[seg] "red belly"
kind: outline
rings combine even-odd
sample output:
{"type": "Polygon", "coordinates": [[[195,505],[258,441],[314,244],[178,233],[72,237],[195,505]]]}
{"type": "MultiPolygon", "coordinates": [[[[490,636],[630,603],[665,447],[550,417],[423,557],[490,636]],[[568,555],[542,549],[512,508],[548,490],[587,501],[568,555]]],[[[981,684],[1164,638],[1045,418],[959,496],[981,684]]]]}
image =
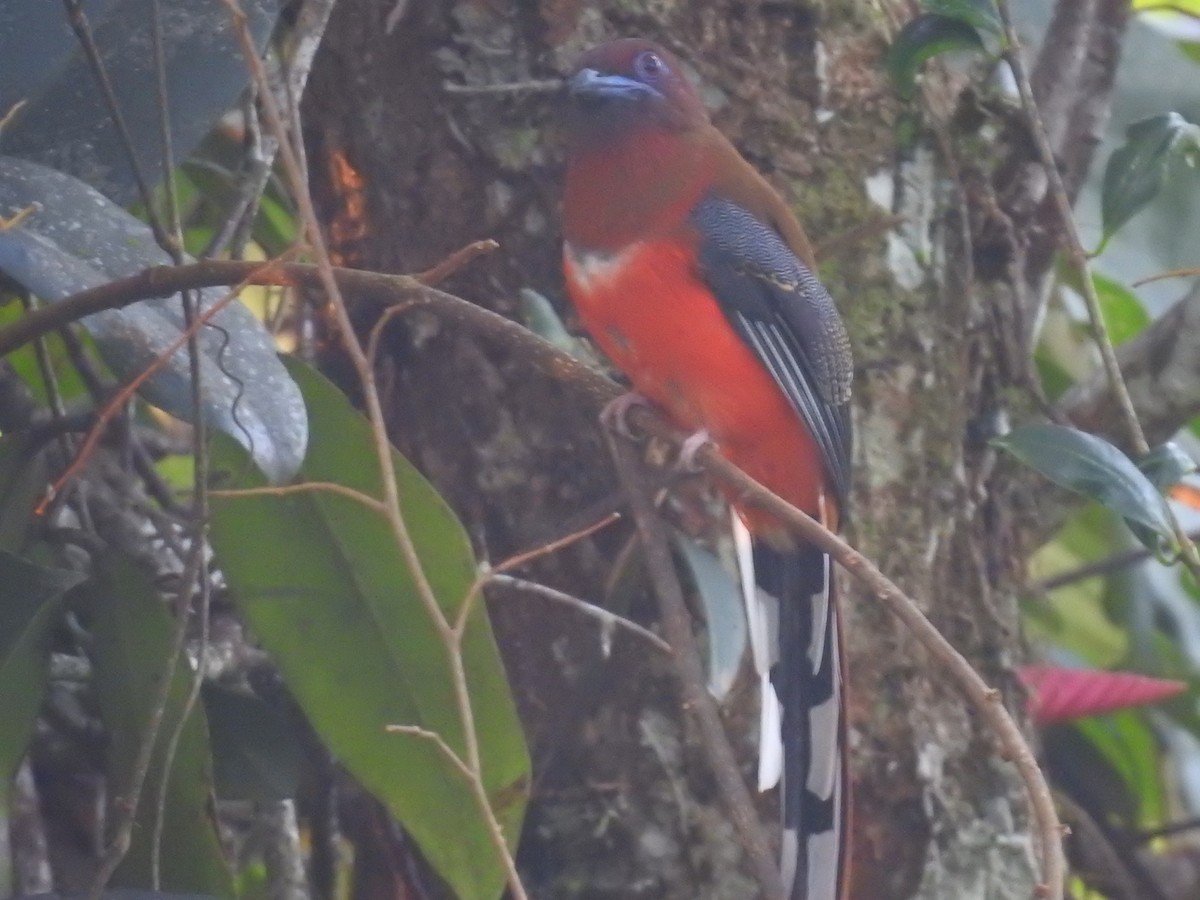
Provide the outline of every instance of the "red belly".
{"type": "MultiPolygon", "coordinates": [[[[696,278],[688,247],[672,241],[631,247],[624,262],[581,270],[566,253],[564,261],[568,289],[586,327],[608,356],[629,377],[636,389],[666,411],[681,428],[692,431],[706,428],[725,456],[774,492],[810,514],[818,516],[825,479],[820,451],[800,418],[755,354],[739,337],[704,284],[696,278]]],[[[753,531],[771,530],[769,521],[751,513],[747,521],[753,531]]]]}

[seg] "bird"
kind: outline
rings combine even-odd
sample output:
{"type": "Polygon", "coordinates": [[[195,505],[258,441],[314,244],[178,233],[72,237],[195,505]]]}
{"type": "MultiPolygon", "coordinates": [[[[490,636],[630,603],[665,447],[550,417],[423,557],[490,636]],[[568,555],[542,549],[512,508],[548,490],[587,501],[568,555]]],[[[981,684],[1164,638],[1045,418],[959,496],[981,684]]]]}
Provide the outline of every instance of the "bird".
{"type": "MultiPolygon", "coordinates": [[[[851,488],[852,429],[850,407],[853,364],[847,331],[832,298],[815,274],[816,262],[807,234],[784,200],[711,121],[700,95],[677,56],[647,39],[625,37],[585,51],[567,74],[566,165],[562,210],[564,280],[579,319],[613,364],[627,376],[635,394],[694,436],[689,446],[711,441],[722,455],[778,495],[835,530],[845,523],[851,488]]],[[[753,655],[762,686],[759,790],[781,783],[781,875],[789,900],[840,900],[848,894],[849,821],[845,665],[835,573],[827,554],[798,540],[772,515],[732,497],[735,545],[740,547],[753,655]]]]}

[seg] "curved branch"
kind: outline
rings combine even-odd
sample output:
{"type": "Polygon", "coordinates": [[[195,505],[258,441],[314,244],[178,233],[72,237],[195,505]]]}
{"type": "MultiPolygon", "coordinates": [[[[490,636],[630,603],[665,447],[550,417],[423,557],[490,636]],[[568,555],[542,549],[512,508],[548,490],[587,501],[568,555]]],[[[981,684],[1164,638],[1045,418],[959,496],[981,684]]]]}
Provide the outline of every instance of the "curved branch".
{"type": "MultiPolygon", "coordinates": [[[[915,602],[840,537],[772,493],[722,458],[711,444],[700,449],[695,457],[708,473],[741,491],[743,500],[768,510],[804,539],[828,553],[908,627],[915,637],[948,672],[996,735],[1006,757],[1014,762],[1027,788],[1043,850],[1045,896],[1060,897],[1064,869],[1059,824],[1047,784],[1017,724],[966,659],[930,623],[915,602]]],[[[425,309],[484,338],[495,341],[551,377],[571,385],[578,401],[598,409],[621,392],[617,385],[518,324],[457,297],[426,286],[415,278],[336,268],[332,275],[342,289],[358,298],[388,305],[403,301],[413,309],[425,309]]],[[[227,261],[207,261],[179,267],[157,267],[79,294],[38,310],[0,331],[0,353],[85,314],[175,292],[183,288],[245,283],[320,287],[317,267],[292,263],[268,264],[227,261]],[[12,335],[20,327],[20,340],[12,335]]],[[[634,408],[629,422],[647,433],[679,445],[684,437],[649,409],[634,408]]]]}

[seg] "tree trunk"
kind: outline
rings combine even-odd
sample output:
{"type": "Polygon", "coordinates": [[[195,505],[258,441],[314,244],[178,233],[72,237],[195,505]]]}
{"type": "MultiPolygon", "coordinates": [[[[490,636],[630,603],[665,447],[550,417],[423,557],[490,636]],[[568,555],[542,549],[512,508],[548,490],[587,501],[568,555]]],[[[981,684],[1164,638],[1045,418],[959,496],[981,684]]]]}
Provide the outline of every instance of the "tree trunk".
{"type": "MultiPolygon", "coordinates": [[[[632,4],[535,0],[340,1],[316,65],[304,117],[315,195],[344,261],[396,273],[424,270],[470,240],[494,236],[502,248],[454,277],[447,289],[507,314],[516,314],[518,290],[532,287],[564,310],[557,223],[563,152],[554,138],[555,97],[545,91],[447,92],[445,83],[475,87],[557,77],[581,49],[607,37],[636,33],[661,41],[696,68],[718,124],[794,205],[820,249],[821,275],[848,321],[856,357],[853,541],[921,602],[928,615],[1015,709],[1023,702],[1010,668],[1023,656],[1014,594],[1019,559],[1011,477],[987,446],[990,425],[1025,372],[1013,289],[978,277],[972,249],[988,194],[986,177],[954,157],[952,132],[900,146],[907,122],[882,67],[886,38],[876,2],[632,4]],[[906,217],[895,230],[832,240],[895,213],[906,217]],[[354,203],[360,178],[366,207],[354,203]]],[[[490,606],[533,749],[536,786],[519,862],[535,897],[746,898],[756,893],[665,662],[621,636],[607,655],[592,623],[531,598],[496,592],[490,606]]],[[[856,898],[1029,898],[1036,878],[1026,805],[1014,773],[962,698],[893,619],[851,588],[848,596],[856,898]]],[[[493,562],[569,530],[582,511],[616,490],[596,421],[565,390],[499,349],[422,319],[394,326],[380,362],[395,439],[450,499],[493,562]]],[[[590,599],[605,600],[607,575],[628,534],[612,531],[537,563],[530,576],[590,599]]],[[[727,722],[751,772],[755,714],[749,690],[727,702],[727,722]]],[[[626,612],[647,621],[652,607],[639,590],[626,612]]]]}

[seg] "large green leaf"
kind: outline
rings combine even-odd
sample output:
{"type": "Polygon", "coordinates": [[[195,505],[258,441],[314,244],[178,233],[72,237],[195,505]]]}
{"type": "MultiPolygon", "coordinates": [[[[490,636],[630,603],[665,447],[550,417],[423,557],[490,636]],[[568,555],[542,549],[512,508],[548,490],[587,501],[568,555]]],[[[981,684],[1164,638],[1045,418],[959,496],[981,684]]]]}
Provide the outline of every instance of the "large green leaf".
{"type": "Polygon", "coordinates": [[[1171,540],[1173,533],[1170,517],[1164,500],[1152,482],[1118,449],[1103,439],[1076,429],[1047,423],[1034,423],[1018,427],[993,442],[1059,485],[1094,499],[1129,520],[1171,540]]]}
{"type": "MultiPolygon", "coordinates": [[[[383,802],[413,836],[428,859],[464,900],[499,896],[505,876],[467,782],[430,741],[417,736],[385,733],[388,724],[419,726],[440,736],[460,757],[465,754],[463,730],[454,694],[449,658],[383,516],[352,498],[311,490],[288,495],[214,496],[212,542],[234,597],[324,741],[346,767],[383,802]]],[[[469,618],[462,649],[487,790],[511,846],[516,846],[530,780],[528,755],[502,665],[481,604],[469,618]]],[[[309,368],[295,364],[288,366],[305,397],[313,435],[300,473],[305,482],[336,482],[373,497],[382,496],[369,425],[336,388],[309,368]]],[[[476,565],[464,529],[433,488],[400,454],[392,453],[404,514],[425,573],[441,607],[453,616],[476,578],[476,565]]],[[[215,460],[241,487],[262,484],[233,443],[217,434],[215,460]]]]}
{"type": "MultiPolygon", "coordinates": [[[[110,799],[129,795],[135,760],[157,697],[174,626],[160,595],[132,562],[115,555],[103,561],[103,572],[86,588],[86,611],[91,630],[95,690],[100,713],[109,736],[106,761],[110,799]]],[[[197,703],[184,725],[166,783],[160,864],[163,890],[194,891],[219,897],[233,896],[232,876],[224,860],[212,812],[212,776],[208,732],[203,706],[197,703]]],[[[164,773],[168,740],[177,726],[190,688],[191,674],[186,660],[180,660],[172,681],[167,706],[139,803],[130,851],[114,877],[113,885],[135,888],[151,887],[152,836],[164,773]]]]}
{"type": "Polygon", "coordinates": [[[4,550],[0,550],[0,815],[4,815],[9,781],[25,752],[45,687],[49,634],[61,595],[83,579],[78,572],[45,568],[31,563],[4,550]]]}
{"type": "MultiPolygon", "coordinates": [[[[189,356],[183,346],[167,354],[185,332],[185,317],[177,297],[162,297],[94,313],[81,320],[107,365],[119,379],[133,379],[166,354],[166,364],[140,386],[139,392],[147,401],[191,422],[199,415],[249,448],[260,466],[277,482],[292,478],[304,453],[307,431],[300,394],[279,362],[272,334],[238,301],[219,308],[196,334],[203,387],[200,410],[194,409],[189,356]]],[[[151,229],[82,181],[25,160],[0,156],[0,215],[11,216],[19,210],[35,208],[18,226],[0,230],[0,271],[43,300],[52,302],[156,265],[171,265],[171,257],[156,245],[151,229]]],[[[195,291],[199,310],[208,314],[229,293],[224,289],[211,288],[195,291]]]]}
{"type": "Polygon", "coordinates": [[[271,802],[295,797],[299,778],[300,758],[298,737],[281,712],[253,694],[207,684],[202,694],[210,730],[213,754],[215,792],[220,799],[271,802]]]}

